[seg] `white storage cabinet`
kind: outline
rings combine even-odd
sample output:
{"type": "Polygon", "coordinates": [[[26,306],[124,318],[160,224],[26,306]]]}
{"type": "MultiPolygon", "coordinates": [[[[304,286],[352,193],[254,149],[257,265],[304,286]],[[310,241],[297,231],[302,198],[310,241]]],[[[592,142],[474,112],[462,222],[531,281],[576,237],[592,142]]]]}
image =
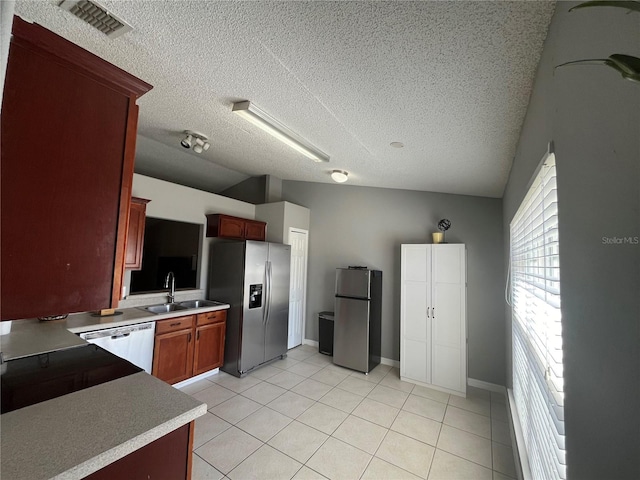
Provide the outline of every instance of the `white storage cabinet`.
{"type": "Polygon", "coordinates": [[[400,379],[466,397],[467,369],[466,283],[466,249],[464,244],[402,244],[401,249],[401,338],[400,379]]]}

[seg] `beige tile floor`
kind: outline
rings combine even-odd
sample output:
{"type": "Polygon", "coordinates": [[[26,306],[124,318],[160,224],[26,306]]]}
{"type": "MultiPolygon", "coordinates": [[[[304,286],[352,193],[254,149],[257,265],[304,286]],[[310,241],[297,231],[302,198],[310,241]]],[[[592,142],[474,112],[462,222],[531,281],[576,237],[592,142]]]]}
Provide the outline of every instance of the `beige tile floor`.
{"type": "Polygon", "coordinates": [[[507,480],[516,477],[504,395],[470,387],[466,399],[401,381],[398,370],[381,364],[367,375],[333,365],[332,358],[318,353],[316,348],[304,345],[289,351],[288,357],[261,368],[241,379],[221,372],[183,388],[185,392],[208,404],[208,413],[196,421],[193,468],[193,480],[220,480],[346,479],[507,480]]]}

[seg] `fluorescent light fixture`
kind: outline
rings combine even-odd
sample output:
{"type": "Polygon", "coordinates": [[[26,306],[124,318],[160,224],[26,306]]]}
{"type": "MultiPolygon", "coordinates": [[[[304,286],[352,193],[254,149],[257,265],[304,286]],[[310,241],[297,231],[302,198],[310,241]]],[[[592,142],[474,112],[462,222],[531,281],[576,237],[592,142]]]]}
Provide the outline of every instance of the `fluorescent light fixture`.
{"type": "Polygon", "coordinates": [[[329,162],[330,157],[305,140],[300,137],[289,129],[284,125],[254,105],[250,101],[234,102],[232,110],[234,112],[304,155],[316,162],[329,162]]]}
{"type": "Polygon", "coordinates": [[[336,182],[339,183],[343,183],[347,181],[348,179],[348,173],[347,171],[339,170],[333,170],[331,174],[331,178],[336,182]]]}

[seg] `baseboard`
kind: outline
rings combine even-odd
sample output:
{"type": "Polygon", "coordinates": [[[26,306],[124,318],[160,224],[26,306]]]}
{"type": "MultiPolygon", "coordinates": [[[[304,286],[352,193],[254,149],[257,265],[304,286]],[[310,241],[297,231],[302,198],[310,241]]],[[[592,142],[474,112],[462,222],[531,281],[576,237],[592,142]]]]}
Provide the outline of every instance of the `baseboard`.
{"type": "Polygon", "coordinates": [[[499,393],[506,395],[506,389],[504,386],[471,378],[467,378],[467,385],[474,387],[483,389],[499,393]]]}
{"type": "MultiPolygon", "coordinates": [[[[390,359],[383,357],[381,357],[380,363],[384,365],[388,365],[397,368],[401,367],[400,366],[400,362],[397,360],[390,359]]],[[[312,340],[308,339],[303,339],[302,344],[312,346],[318,348],[319,348],[319,342],[317,341],[312,340]]]]}
{"type": "Polygon", "coordinates": [[[383,357],[381,357],[381,359],[380,363],[384,365],[388,365],[393,367],[395,368],[399,368],[400,366],[400,362],[397,360],[390,359],[383,357]]]}
{"type": "Polygon", "coordinates": [[[175,388],[180,389],[188,385],[216,374],[219,373],[219,369],[218,368],[211,370],[183,381],[172,385],[175,388]]]}

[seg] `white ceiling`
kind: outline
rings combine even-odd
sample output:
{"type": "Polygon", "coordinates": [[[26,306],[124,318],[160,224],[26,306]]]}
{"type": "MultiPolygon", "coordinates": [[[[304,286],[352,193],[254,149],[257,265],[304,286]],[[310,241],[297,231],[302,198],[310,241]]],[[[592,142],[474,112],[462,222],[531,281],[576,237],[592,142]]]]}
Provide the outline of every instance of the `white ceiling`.
{"type": "Polygon", "coordinates": [[[334,1],[106,1],[99,2],[135,27],[133,31],[112,40],[57,6],[60,0],[16,1],[16,14],[42,25],[155,86],[139,100],[140,110],[136,171],[216,193],[250,176],[269,174],[287,180],[330,182],[329,172],[334,168],[350,171],[348,184],[495,197],[502,196],[519,136],[542,47],[555,3],[551,1],[334,1]],[[330,163],[315,163],[230,112],[233,101],[249,100],[331,156],[330,163]],[[212,147],[200,156],[178,145],[185,128],[208,134],[212,147]],[[396,140],[406,146],[399,150],[388,145],[396,140]]]}

